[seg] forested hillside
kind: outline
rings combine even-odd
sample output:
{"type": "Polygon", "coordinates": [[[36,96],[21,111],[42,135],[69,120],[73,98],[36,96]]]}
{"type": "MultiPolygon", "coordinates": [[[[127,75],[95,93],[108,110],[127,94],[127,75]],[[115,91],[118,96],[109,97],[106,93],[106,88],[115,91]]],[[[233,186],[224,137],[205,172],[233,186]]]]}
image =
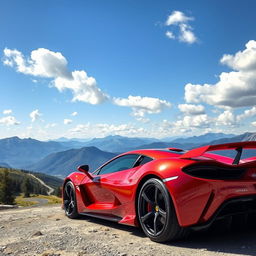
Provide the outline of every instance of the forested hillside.
{"type": "Polygon", "coordinates": [[[46,175],[38,173],[33,173],[26,171],[7,168],[0,168],[0,203],[9,204],[13,204],[15,197],[21,193],[25,196],[29,196],[31,194],[37,194],[46,195],[50,192],[48,186],[52,188],[56,194],[59,190],[59,189],[62,184],[62,180],[55,177],[51,177],[50,175],[46,175]],[[43,181],[47,185],[45,185],[36,178],[38,178],[43,181]]]}

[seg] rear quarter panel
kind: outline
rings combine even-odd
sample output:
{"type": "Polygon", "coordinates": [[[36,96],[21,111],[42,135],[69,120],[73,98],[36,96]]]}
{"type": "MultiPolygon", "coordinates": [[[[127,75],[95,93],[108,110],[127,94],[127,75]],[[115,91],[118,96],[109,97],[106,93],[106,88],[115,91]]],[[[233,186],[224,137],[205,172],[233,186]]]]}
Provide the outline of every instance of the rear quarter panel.
{"type": "MultiPolygon", "coordinates": [[[[153,175],[158,177],[163,180],[167,178],[174,177],[178,178],[171,180],[164,183],[171,197],[176,213],[178,221],[181,226],[187,226],[195,224],[198,222],[201,216],[212,191],[210,182],[200,179],[196,179],[188,175],[181,171],[182,167],[195,162],[191,160],[179,159],[158,159],[160,160],[155,160],[144,165],[134,174],[134,179],[137,179],[137,187],[143,178],[149,175],[153,175]]],[[[133,200],[136,200],[135,193],[133,200]]]]}

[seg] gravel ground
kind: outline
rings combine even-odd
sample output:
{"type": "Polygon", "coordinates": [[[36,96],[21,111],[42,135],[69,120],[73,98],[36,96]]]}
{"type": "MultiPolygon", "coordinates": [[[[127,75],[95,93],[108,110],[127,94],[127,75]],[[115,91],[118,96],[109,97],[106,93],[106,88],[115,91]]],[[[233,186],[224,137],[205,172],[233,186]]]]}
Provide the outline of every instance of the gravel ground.
{"type": "Polygon", "coordinates": [[[192,233],[186,240],[165,244],[160,244],[150,241],[139,229],[97,219],[86,217],[76,220],[71,220],[64,216],[64,212],[59,205],[19,209],[5,210],[0,211],[0,255],[31,255],[54,256],[65,255],[69,256],[96,255],[120,256],[141,255],[153,256],[162,255],[198,256],[245,255],[256,255],[256,232],[253,228],[244,230],[239,232],[223,231],[212,231],[192,233]]]}

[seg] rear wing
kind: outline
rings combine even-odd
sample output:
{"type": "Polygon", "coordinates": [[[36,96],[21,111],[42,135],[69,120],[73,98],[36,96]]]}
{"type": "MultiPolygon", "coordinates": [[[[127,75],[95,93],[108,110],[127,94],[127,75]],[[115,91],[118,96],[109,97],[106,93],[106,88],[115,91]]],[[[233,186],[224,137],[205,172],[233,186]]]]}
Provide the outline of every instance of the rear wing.
{"type": "Polygon", "coordinates": [[[246,141],[244,142],[239,142],[222,144],[214,145],[203,146],[203,147],[193,149],[180,156],[180,158],[184,159],[189,158],[193,158],[201,156],[205,153],[209,151],[225,150],[229,150],[233,149],[237,151],[237,153],[234,159],[232,164],[239,164],[243,149],[256,149],[256,142],[254,141],[246,141]]]}

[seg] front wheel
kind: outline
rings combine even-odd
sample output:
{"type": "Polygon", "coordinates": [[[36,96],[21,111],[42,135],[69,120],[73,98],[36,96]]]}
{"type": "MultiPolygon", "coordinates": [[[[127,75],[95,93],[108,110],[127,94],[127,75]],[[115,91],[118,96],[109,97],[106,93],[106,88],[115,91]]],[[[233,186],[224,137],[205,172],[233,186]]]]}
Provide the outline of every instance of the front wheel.
{"type": "Polygon", "coordinates": [[[141,226],[145,234],[152,240],[156,242],[166,242],[166,241],[179,239],[185,235],[185,229],[179,226],[176,215],[175,210],[172,203],[168,192],[162,181],[155,178],[153,178],[146,181],[141,188],[138,197],[138,218],[141,226]]]}
{"type": "Polygon", "coordinates": [[[79,215],[77,209],[77,205],[75,192],[75,188],[72,182],[70,181],[68,181],[65,185],[64,189],[63,198],[64,204],[64,208],[66,216],[72,219],[77,218],[79,215]]]}

